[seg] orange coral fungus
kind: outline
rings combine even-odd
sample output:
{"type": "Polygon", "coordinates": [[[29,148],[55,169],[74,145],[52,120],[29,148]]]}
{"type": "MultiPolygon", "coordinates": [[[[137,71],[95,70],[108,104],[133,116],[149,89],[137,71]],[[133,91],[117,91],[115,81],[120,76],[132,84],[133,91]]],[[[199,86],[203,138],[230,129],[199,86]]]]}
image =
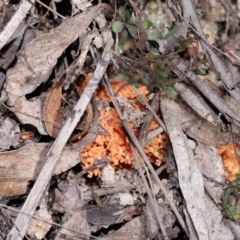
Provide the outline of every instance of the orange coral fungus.
{"type": "Polygon", "coordinates": [[[225,176],[226,180],[231,181],[232,181],[236,180],[237,176],[240,172],[240,169],[239,162],[238,162],[236,154],[239,155],[239,147],[235,144],[229,144],[231,145],[226,145],[218,147],[218,151],[220,155],[222,158],[225,174],[225,176]]]}
{"type": "MultiPolygon", "coordinates": [[[[94,159],[101,159],[105,156],[107,156],[112,166],[116,168],[131,168],[133,161],[133,157],[130,146],[126,137],[126,134],[123,129],[121,121],[116,110],[111,107],[100,109],[100,115],[99,122],[104,129],[106,129],[109,134],[110,135],[98,134],[94,142],[82,150],[81,157],[83,168],[86,168],[94,165],[94,159]]],[[[132,108],[132,112],[136,111],[135,115],[144,116],[145,107],[138,101],[138,97],[130,85],[127,85],[125,81],[114,81],[111,85],[115,94],[128,104],[132,108]]],[[[163,161],[164,157],[162,150],[166,149],[167,137],[165,133],[161,133],[155,137],[145,146],[144,150],[149,159],[157,165],[160,166],[163,161]]],[[[107,102],[111,105],[111,101],[106,91],[102,86],[96,92],[95,96],[98,100],[107,102]]],[[[134,119],[129,118],[130,124],[136,135],[137,136],[139,132],[139,126],[134,119]]],[[[148,89],[144,86],[142,86],[138,90],[147,101],[148,89]]],[[[158,123],[154,119],[150,126],[150,130],[153,130],[159,127],[158,123]]],[[[93,175],[100,175],[99,169],[89,172],[89,178],[93,175]]]]}

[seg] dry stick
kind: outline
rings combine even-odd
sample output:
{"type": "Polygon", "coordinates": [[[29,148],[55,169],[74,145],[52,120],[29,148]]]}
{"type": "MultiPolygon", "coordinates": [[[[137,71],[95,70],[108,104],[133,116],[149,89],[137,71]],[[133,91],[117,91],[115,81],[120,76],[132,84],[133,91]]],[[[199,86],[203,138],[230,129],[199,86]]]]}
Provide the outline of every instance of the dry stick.
{"type": "MultiPolygon", "coordinates": [[[[216,70],[220,75],[223,82],[225,86],[225,88],[234,99],[240,104],[240,97],[239,93],[236,89],[232,89],[233,87],[233,83],[231,75],[223,64],[219,57],[215,54],[211,48],[212,48],[224,55],[227,56],[226,54],[216,47],[210,44],[205,37],[204,33],[201,26],[194,7],[193,8],[192,2],[188,0],[184,0],[183,2],[182,0],[184,15],[187,14],[191,16],[192,22],[194,26],[196,29],[193,28],[188,22],[185,17],[185,16],[180,15],[182,14],[177,10],[173,4],[172,5],[174,9],[179,15],[180,17],[200,38],[201,43],[205,53],[208,58],[216,70]]],[[[207,98],[210,95],[206,96],[204,90],[203,93],[207,98]]],[[[239,126],[238,122],[235,124],[239,126]]]]}
{"type": "Polygon", "coordinates": [[[188,30],[189,23],[190,19],[190,16],[188,12],[184,11],[184,19],[185,21],[181,23],[181,25],[177,30],[176,32],[171,38],[167,39],[156,40],[159,46],[159,48],[158,48],[160,53],[164,54],[177,44],[178,44],[179,39],[181,36],[186,37],[188,30]]]}
{"type": "Polygon", "coordinates": [[[165,125],[162,120],[158,117],[156,113],[150,105],[150,104],[147,103],[147,102],[140,93],[136,87],[132,85],[132,87],[135,92],[140,99],[143,103],[153,115],[154,116],[156,120],[166,133],[167,133],[167,130],[165,125]]]}
{"type": "Polygon", "coordinates": [[[36,2],[37,2],[41,5],[45,7],[47,9],[54,14],[55,14],[59,17],[65,20],[67,19],[67,18],[57,12],[45,4],[41,1],[40,0],[36,0],[36,2]]]}
{"type": "MultiPolygon", "coordinates": [[[[111,39],[106,47],[93,75],[82,95],[78,101],[71,114],[63,126],[58,136],[50,150],[47,156],[46,162],[35,183],[30,193],[21,210],[25,213],[33,215],[38,203],[50,180],[53,171],[59,158],[66,143],[70,136],[83,114],[87,106],[91,99],[93,94],[97,87],[102,77],[105,72],[111,58],[110,48],[113,44],[113,40],[111,39]]],[[[21,240],[25,234],[29,224],[30,219],[29,216],[20,213],[17,218],[15,222],[15,226],[13,227],[8,235],[8,240],[21,240]],[[22,231],[18,232],[17,228],[22,231]]]]}
{"type": "Polygon", "coordinates": [[[166,198],[168,202],[176,216],[183,229],[184,229],[187,235],[189,236],[187,228],[184,221],[178,211],[175,205],[171,199],[168,195],[168,193],[163,184],[159,178],[150,162],[147,157],[141,146],[138,141],[135,135],[133,134],[130,126],[126,119],[122,119],[122,123],[131,140],[135,145],[137,149],[144,161],[146,165],[147,165],[155,180],[158,184],[166,198]]]}
{"type": "MultiPolygon", "coordinates": [[[[213,90],[202,81],[200,79],[196,74],[191,71],[186,72],[186,76],[189,80],[190,82],[194,84],[197,89],[215,106],[220,112],[224,114],[227,119],[231,118],[236,126],[240,128],[240,116],[231,109],[225,102],[225,101],[216,94],[215,94],[213,90]]],[[[176,69],[182,73],[183,73],[187,70],[187,66],[185,66],[185,64],[180,62],[179,59],[174,59],[169,61],[169,65],[173,68],[178,68],[176,69]]]]}
{"type": "Polygon", "coordinates": [[[193,6],[192,1],[188,0],[183,0],[185,1],[182,1],[184,7],[185,5],[184,11],[188,11],[191,17],[192,23],[193,25],[196,29],[201,38],[200,41],[204,51],[208,59],[212,64],[217,72],[220,76],[224,84],[226,89],[232,89],[234,86],[233,80],[231,75],[227,70],[223,63],[217,55],[213,51],[209,46],[209,44],[205,36],[201,26],[197,15],[194,7],[193,6]],[[208,44],[205,43],[207,42],[208,44]]]}
{"type": "Polygon", "coordinates": [[[16,31],[18,27],[25,18],[28,12],[32,6],[35,2],[35,0],[22,0],[18,9],[15,13],[14,15],[4,28],[0,35],[0,50],[4,47],[15,32],[16,31]]]}
{"type": "MultiPolygon", "coordinates": [[[[142,124],[140,132],[138,137],[139,141],[142,146],[145,146],[149,139],[147,139],[147,137],[151,123],[153,119],[153,116],[149,110],[147,111],[142,124]]],[[[159,111],[160,103],[160,95],[158,91],[157,93],[155,93],[151,103],[151,107],[153,108],[154,112],[158,112],[159,111]]]]}
{"type": "Polygon", "coordinates": [[[126,119],[123,118],[121,111],[118,104],[116,100],[117,99],[113,97],[114,95],[113,91],[109,82],[105,80],[104,82],[107,87],[108,88],[106,88],[113,103],[113,104],[121,119],[124,127],[129,136],[129,137],[136,147],[139,153],[143,159],[146,165],[147,165],[155,180],[158,184],[161,190],[165,196],[169,204],[177,218],[180,224],[189,237],[189,233],[185,223],[183,219],[179,213],[175,205],[169,196],[167,191],[159,178],[150,162],[147,157],[136,137],[132,131],[130,126],[126,119]]]}
{"type": "Polygon", "coordinates": [[[169,239],[166,232],[165,228],[160,217],[158,213],[158,210],[156,200],[157,199],[153,198],[152,192],[151,192],[146,179],[144,175],[143,170],[140,163],[139,159],[135,150],[132,143],[130,141],[130,146],[133,153],[134,158],[140,175],[143,181],[147,191],[148,196],[154,211],[155,211],[155,214],[164,239],[167,240],[169,239]]]}
{"type": "MultiPolygon", "coordinates": [[[[229,92],[231,95],[231,89],[235,88],[234,87],[232,77],[230,73],[227,70],[223,63],[220,59],[211,48],[212,48],[220,52],[224,55],[226,56],[227,55],[216,47],[210,44],[207,40],[203,31],[197,15],[195,9],[191,0],[182,0],[183,12],[191,16],[192,23],[195,28],[195,29],[188,23],[184,16],[182,16],[180,12],[176,9],[176,8],[172,3],[172,6],[177,13],[184,22],[200,37],[200,41],[206,56],[220,76],[222,81],[223,81],[225,87],[229,92]]],[[[239,96],[238,99],[239,103],[240,101],[239,96]]]]}

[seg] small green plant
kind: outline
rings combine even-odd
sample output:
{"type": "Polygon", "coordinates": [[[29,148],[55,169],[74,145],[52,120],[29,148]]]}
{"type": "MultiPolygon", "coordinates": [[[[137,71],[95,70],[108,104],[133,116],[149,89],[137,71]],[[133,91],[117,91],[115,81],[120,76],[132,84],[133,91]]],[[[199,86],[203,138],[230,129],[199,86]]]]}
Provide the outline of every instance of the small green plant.
{"type": "Polygon", "coordinates": [[[222,201],[218,204],[222,211],[224,217],[240,223],[240,175],[237,175],[237,179],[234,182],[228,183],[227,187],[224,189],[224,193],[222,197],[222,201]]]}
{"type": "Polygon", "coordinates": [[[119,11],[119,20],[113,22],[112,26],[112,30],[115,34],[116,32],[117,41],[118,45],[116,50],[120,53],[122,53],[127,50],[131,47],[133,46],[133,39],[136,39],[138,35],[137,34],[137,26],[133,21],[132,23],[131,18],[132,14],[128,8],[126,8],[120,7],[118,13],[119,11]],[[119,34],[121,34],[119,43],[118,40],[119,34]]]}

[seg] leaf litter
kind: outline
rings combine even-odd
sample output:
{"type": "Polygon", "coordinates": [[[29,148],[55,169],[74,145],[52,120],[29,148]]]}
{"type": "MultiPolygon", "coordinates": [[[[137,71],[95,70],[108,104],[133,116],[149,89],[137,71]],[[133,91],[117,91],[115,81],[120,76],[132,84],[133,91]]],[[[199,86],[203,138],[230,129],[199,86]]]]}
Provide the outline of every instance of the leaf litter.
{"type": "Polygon", "coordinates": [[[4,3],[0,5],[0,17],[4,27],[0,34],[1,54],[1,81],[4,85],[1,90],[0,143],[0,175],[1,217],[0,236],[4,239],[23,239],[24,234],[33,239],[230,239],[239,238],[239,179],[240,169],[238,161],[240,120],[239,113],[238,81],[235,77],[238,65],[238,47],[231,43],[237,40],[238,34],[234,35],[238,20],[230,18],[229,12],[236,3],[222,3],[217,7],[210,1],[205,1],[208,7],[199,3],[197,12],[190,0],[165,4],[160,1],[149,3],[128,1],[123,6],[101,3],[94,5],[87,1],[69,1],[71,9],[64,9],[64,1],[55,1],[47,6],[38,1],[31,6],[25,1],[18,3],[4,3]],[[214,24],[206,25],[205,19],[227,23],[224,32],[214,24]],[[156,3],[165,18],[165,25],[153,20],[159,16],[156,3]],[[231,39],[226,43],[220,42],[214,46],[216,36],[212,33],[218,33],[222,40],[231,39]],[[8,18],[7,11],[17,8],[12,18],[8,18]],[[209,35],[209,40],[200,25],[200,20],[209,35]],[[181,22],[171,26],[174,18],[181,22]],[[28,34],[31,27],[35,34],[28,34]],[[137,91],[131,84],[138,85],[137,91]],[[221,9],[221,17],[216,13],[221,9]],[[216,53],[224,55],[221,59],[216,53]],[[8,34],[3,33],[12,28],[8,34]]]}

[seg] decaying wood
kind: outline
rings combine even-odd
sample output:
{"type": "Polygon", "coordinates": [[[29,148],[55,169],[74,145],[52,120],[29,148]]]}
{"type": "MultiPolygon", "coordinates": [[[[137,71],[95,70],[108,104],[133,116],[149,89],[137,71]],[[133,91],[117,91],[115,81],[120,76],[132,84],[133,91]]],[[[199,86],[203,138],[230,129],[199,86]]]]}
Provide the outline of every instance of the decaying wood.
{"type": "MultiPolygon", "coordinates": [[[[29,195],[22,208],[23,212],[28,214],[33,215],[36,208],[39,200],[46,188],[52,175],[52,173],[66,143],[74,129],[79,121],[85,110],[88,103],[89,103],[92,96],[97,87],[99,82],[104,74],[109,62],[111,58],[110,50],[114,41],[110,39],[108,44],[105,49],[93,75],[82,95],[71,114],[63,126],[58,136],[48,154],[46,162],[33,187],[29,195]]],[[[23,238],[27,229],[30,220],[29,216],[23,214],[19,214],[15,222],[14,226],[8,235],[8,240],[13,239],[19,240],[23,238]]]]}

